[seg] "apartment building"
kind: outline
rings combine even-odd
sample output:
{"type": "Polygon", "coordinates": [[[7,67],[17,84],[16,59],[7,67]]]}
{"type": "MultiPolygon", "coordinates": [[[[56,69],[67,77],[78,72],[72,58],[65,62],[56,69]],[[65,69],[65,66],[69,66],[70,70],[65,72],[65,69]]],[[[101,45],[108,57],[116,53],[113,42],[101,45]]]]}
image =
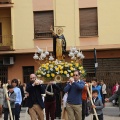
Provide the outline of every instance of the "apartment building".
{"type": "MultiPolygon", "coordinates": [[[[108,85],[112,86],[116,80],[119,81],[120,67],[120,41],[119,30],[120,26],[119,22],[120,20],[119,11],[119,7],[120,1],[118,0],[115,1],[111,0],[35,0],[29,1],[31,0],[25,0],[17,1],[13,0],[13,2],[7,3],[0,2],[0,17],[0,32],[1,36],[0,42],[0,48],[1,66],[0,71],[7,71],[5,76],[8,76],[4,79],[11,79],[15,77],[19,78],[24,82],[26,82],[28,78],[29,73],[33,72],[37,70],[38,66],[32,58],[33,55],[36,50],[36,46],[45,49],[47,46],[49,51],[52,51],[53,43],[52,35],[50,31],[51,24],[56,32],[56,26],[63,26],[64,31],[64,35],[66,39],[67,43],[67,50],[69,50],[71,46],[75,46],[79,49],[83,51],[85,58],[83,64],[87,72],[87,78],[89,79],[95,76],[100,80],[104,80],[108,85]],[[14,58],[14,65],[3,65],[3,57],[4,59],[8,56],[14,58]],[[7,34],[9,37],[5,41],[3,36],[7,34]],[[7,45],[6,41],[9,41],[9,51],[7,45]],[[95,67],[95,62],[99,63],[96,69],[95,67]],[[96,49],[96,60],[94,55],[96,49]],[[4,12],[6,16],[2,16],[3,12],[4,12]],[[3,21],[7,23],[4,25],[3,21]],[[5,29],[5,27],[9,28],[10,29],[5,29]],[[2,43],[2,49],[1,47],[2,43]]],[[[1,77],[2,79],[5,77],[1,77]]]]}
{"type": "Polygon", "coordinates": [[[34,67],[34,62],[30,53],[33,53],[34,49],[34,33],[33,14],[33,8],[32,1],[30,0],[0,0],[0,80],[2,80],[2,82],[6,82],[9,79],[17,78],[23,81],[27,75],[26,74],[26,70],[31,72],[34,72],[33,65],[34,67]]]}

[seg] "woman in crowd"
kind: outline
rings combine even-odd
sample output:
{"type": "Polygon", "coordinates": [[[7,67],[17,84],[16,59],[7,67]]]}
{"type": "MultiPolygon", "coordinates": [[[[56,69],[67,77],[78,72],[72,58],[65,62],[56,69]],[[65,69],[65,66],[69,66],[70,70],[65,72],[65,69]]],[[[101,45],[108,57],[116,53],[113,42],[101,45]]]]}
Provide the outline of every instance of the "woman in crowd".
{"type": "Polygon", "coordinates": [[[2,82],[0,80],[0,118],[2,118],[2,111],[3,99],[3,93],[2,82]]]}
{"type": "MultiPolygon", "coordinates": [[[[117,92],[119,87],[119,83],[117,82],[116,82],[112,89],[112,95],[116,93],[117,92]]],[[[113,103],[113,105],[117,105],[118,98],[117,98],[112,101],[113,103]]]]}
{"type": "Polygon", "coordinates": [[[23,107],[27,107],[26,106],[27,99],[29,95],[27,91],[26,90],[26,83],[23,83],[23,89],[24,93],[23,104],[22,102],[23,107]]]}
{"type": "Polygon", "coordinates": [[[103,80],[101,80],[102,92],[104,100],[107,94],[106,89],[106,85],[103,80]]]}
{"type": "Polygon", "coordinates": [[[51,117],[51,120],[54,120],[55,118],[56,104],[56,96],[55,95],[57,90],[58,92],[59,88],[54,82],[49,82],[47,86],[45,91],[46,95],[45,100],[45,108],[46,116],[46,120],[49,120],[49,117],[51,117]]]}

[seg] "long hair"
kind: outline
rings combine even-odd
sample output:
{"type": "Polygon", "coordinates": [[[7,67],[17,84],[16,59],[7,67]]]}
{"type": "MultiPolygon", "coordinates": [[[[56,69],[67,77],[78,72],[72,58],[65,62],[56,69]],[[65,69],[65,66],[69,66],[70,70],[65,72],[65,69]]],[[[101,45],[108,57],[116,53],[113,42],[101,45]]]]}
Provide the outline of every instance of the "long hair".
{"type": "Polygon", "coordinates": [[[13,80],[12,78],[11,84],[14,83],[16,83],[16,86],[18,86],[18,79],[14,78],[13,80]]]}

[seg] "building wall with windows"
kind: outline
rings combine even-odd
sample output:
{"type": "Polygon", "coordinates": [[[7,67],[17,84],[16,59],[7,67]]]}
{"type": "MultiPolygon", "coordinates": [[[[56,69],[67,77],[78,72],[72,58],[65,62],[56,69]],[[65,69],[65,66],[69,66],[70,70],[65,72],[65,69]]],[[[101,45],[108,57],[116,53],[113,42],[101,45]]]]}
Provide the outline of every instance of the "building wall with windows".
{"type": "MultiPolygon", "coordinates": [[[[71,0],[72,1],[66,0],[67,1],[61,0],[57,0],[49,1],[49,2],[46,0],[44,2],[40,1],[35,2],[34,0],[33,5],[34,3],[33,10],[36,11],[44,11],[48,12],[51,10],[53,10],[54,19],[54,26],[66,26],[62,28],[64,29],[64,34],[66,38],[68,47],[76,45],[81,47],[81,49],[85,50],[90,49],[94,49],[92,48],[96,47],[96,49],[101,49],[118,48],[120,44],[119,41],[119,31],[118,33],[119,25],[118,23],[119,19],[118,13],[119,5],[119,1],[115,1],[115,2],[112,1],[108,2],[108,0],[103,0],[99,1],[95,0],[75,0],[77,1],[71,0]],[[112,6],[112,2],[116,8],[111,10],[112,6]],[[38,4],[41,4],[41,8],[39,10],[38,8],[38,4]],[[114,15],[114,18],[117,17],[117,19],[113,19],[113,17],[114,15]],[[35,4],[38,3],[37,5],[35,4]],[[69,2],[69,6],[68,4],[69,2]],[[112,33],[112,37],[111,35],[112,33]]],[[[44,38],[40,38],[40,42],[42,43],[42,46],[47,40],[48,42],[48,38],[42,37],[44,38]]],[[[51,47],[52,47],[52,40],[53,39],[49,38],[49,42],[51,47]]]]}
{"type": "Polygon", "coordinates": [[[34,48],[34,41],[33,43],[34,33],[33,18],[33,11],[32,13],[33,9],[32,2],[31,0],[13,0],[14,5],[13,6],[11,9],[12,28],[13,40],[14,45],[14,49],[27,49],[34,48]]]}
{"type": "MultiPolygon", "coordinates": [[[[102,78],[108,85],[108,87],[113,85],[115,81],[119,79],[118,75],[119,71],[118,66],[117,68],[113,61],[119,61],[120,55],[119,56],[120,49],[119,30],[120,26],[119,25],[120,17],[118,16],[120,0],[115,1],[111,0],[112,1],[106,0],[57,0],[49,1],[45,0],[44,2],[40,1],[42,7],[39,10],[37,5],[34,5],[34,11],[47,12],[53,10],[54,22],[54,26],[66,26],[62,28],[64,29],[64,35],[66,39],[67,43],[67,50],[69,50],[70,46],[77,46],[82,50],[85,55],[85,58],[83,62],[86,69],[88,73],[88,78],[90,79],[96,75],[100,81],[102,78]],[[94,53],[94,48],[96,48],[97,52],[97,57],[98,67],[95,72],[95,67],[94,62],[95,64],[94,53]],[[46,6],[45,4],[46,1],[46,6]],[[115,76],[113,77],[110,76],[115,76]]],[[[35,37],[35,42],[36,46],[37,44],[41,47],[48,45],[50,49],[51,47],[52,49],[52,39],[50,36],[49,38],[45,37],[46,35],[44,37],[40,35],[37,39],[35,37]]],[[[120,67],[120,64],[117,65],[120,67]]]]}
{"type": "Polygon", "coordinates": [[[28,66],[28,74],[29,72],[29,67],[33,65],[34,69],[33,71],[35,71],[36,67],[35,68],[36,65],[32,58],[33,54],[34,51],[35,53],[34,46],[34,40],[33,42],[34,36],[34,31],[33,12],[33,5],[31,0],[9,0],[0,1],[0,80],[2,80],[2,82],[6,82],[8,79],[19,78],[23,83],[24,81],[24,76],[26,76],[23,71],[27,71],[22,69],[28,66]],[[13,59],[13,64],[10,63],[10,58],[12,57],[13,59]]]}

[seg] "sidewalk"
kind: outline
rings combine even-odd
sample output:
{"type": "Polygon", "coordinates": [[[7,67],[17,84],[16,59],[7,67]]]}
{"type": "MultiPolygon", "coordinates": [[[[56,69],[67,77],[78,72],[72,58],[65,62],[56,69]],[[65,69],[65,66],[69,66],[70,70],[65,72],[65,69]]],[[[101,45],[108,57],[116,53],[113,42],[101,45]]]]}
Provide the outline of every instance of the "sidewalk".
{"type": "MultiPolygon", "coordinates": [[[[120,120],[119,113],[119,108],[117,107],[106,107],[103,109],[104,119],[105,120],[120,120]]],[[[30,120],[30,116],[26,113],[25,112],[26,108],[22,108],[20,120],[30,120]]],[[[92,120],[92,115],[90,115],[87,117],[86,118],[85,120],[92,120]]],[[[57,120],[56,118],[55,120],[57,120]]]]}
{"type": "MultiPolygon", "coordinates": [[[[104,119],[105,120],[120,120],[120,118],[119,113],[120,115],[119,108],[117,107],[109,107],[108,105],[103,109],[104,119]]],[[[22,108],[22,110],[20,114],[20,120],[31,120],[30,117],[27,112],[26,113],[27,108],[22,108]]],[[[92,115],[89,115],[89,116],[84,119],[86,120],[92,120],[92,115]]],[[[0,119],[0,120],[4,120],[2,119],[4,118],[0,119]]],[[[54,120],[58,120],[60,119],[56,119],[54,120]]]]}

